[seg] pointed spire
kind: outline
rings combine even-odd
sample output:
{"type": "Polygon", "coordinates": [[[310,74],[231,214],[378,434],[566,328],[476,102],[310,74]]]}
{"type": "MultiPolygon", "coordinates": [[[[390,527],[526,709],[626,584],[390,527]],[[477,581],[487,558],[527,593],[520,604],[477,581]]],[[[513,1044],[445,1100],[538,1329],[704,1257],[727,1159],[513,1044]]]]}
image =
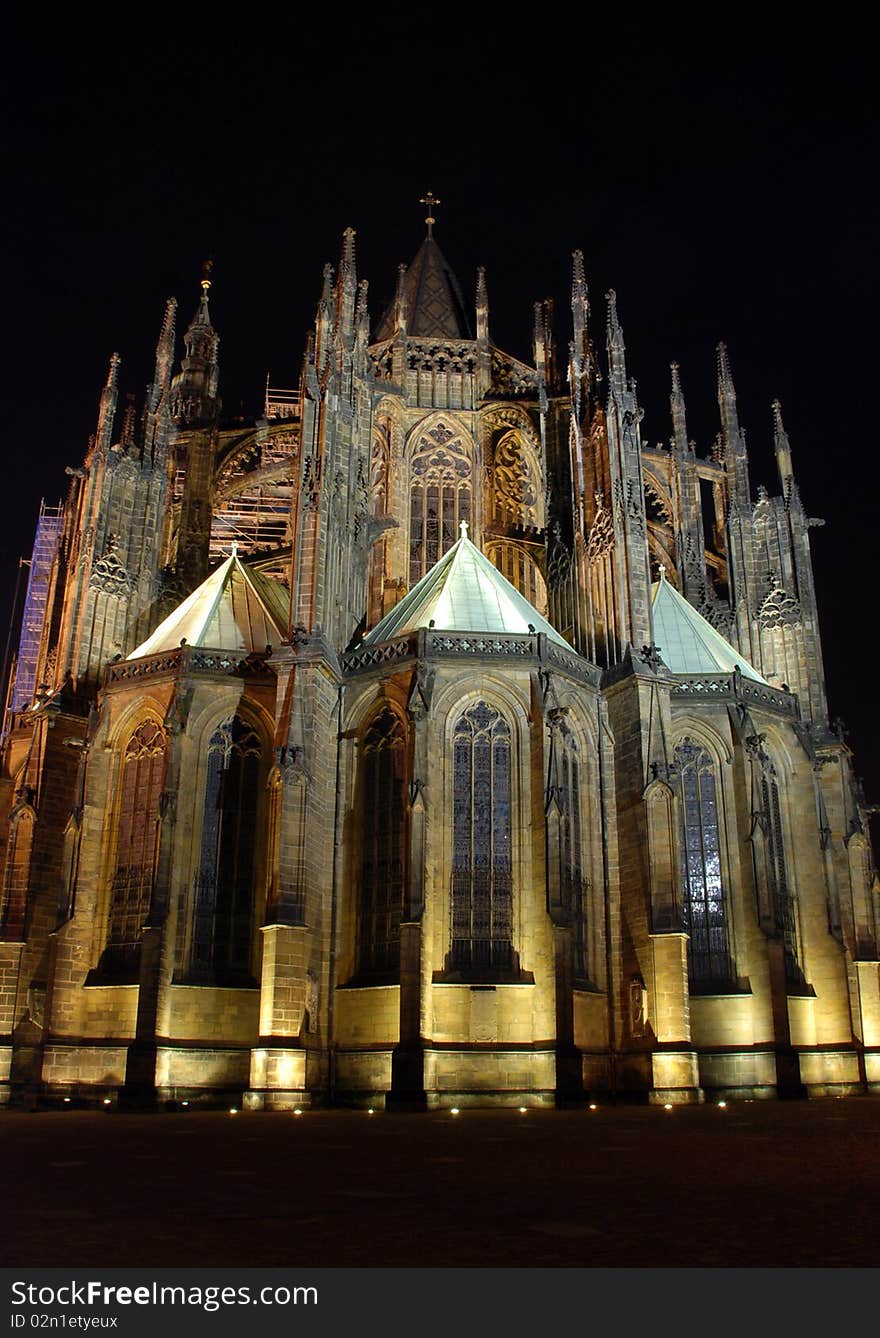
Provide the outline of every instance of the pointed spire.
{"type": "Polygon", "coordinates": [[[788,436],[783,423],[781,405],[777,398],[772,403],[774,442],[775,455],[780,482],[784,496],[788,496],[795,486],[791,450],[788,436]]]}
{"type": "Polygon", "coordinates": [[[340,271],[343,276],[354,279],[356,267],[356,231],[349,227],[344,230],[343,237],[343,244],[340,271]]]}
{"type": "Polygon", "coordinates": [[[332,299],[334,279],[334,270],[332,265],[328,261],[323,268],[323,279],[321,296],[319,300],[319,313],[330,314],[332,310],[332,299]]]}
{"type": "Polygon", "coordinates": [[[175,420],[191,424],[214,419],[219,411],[220,405],[217,397],[219,381],[219,338],[211,323],[208,296],[212,283],[210,277],[213,262],[206,260],[200,285],[201,291],[199,303],[193,318],[184,335],[185,354],[180,371],[171,381],[172,399],[171,412],[175,420]]]}
{"type": "Polygon", "coordinates": [[[166,301],[162,324],[156,347],[154,378],[148,393],[148,411],[155,414],[169,387],[173,368],[175,337],[175,320],[177,304],[176,298],[172,297],[166,301]]]}
{"type": "Polygon", "coordinates": [[[625,346],[622,328],[618,319],[616,292],[612,288],[606,295],[607,305],[607,347],[611,382],[613,391],[619,394],[625,392],[627,384],[625,346]]]}
{"type": "Polygon", "coordinates": [[[337,328],[349,347],[353,332],[357,283],[356,268],[355,231],[351,227],[344,230],[337,288],[337,328]]]}
{"type": "Polygon", "coordinates": [[[537,301],[534,305],[533,344],[533,360],[543,382],[546,386],[548,378],[548,357],[545,304],[537,301]]]}
{"type": "Polygon", "coordinates": [[[99,451],[106,451],[112,443],[112,435],[118,396],[118,371],[121,359],[115,351],[110,356],[107,380],[101,394],[99,408],[96,436],[96,446],[99,451]]]}
{"type": "Polygon", "coordinates": [[[368,296],[368,281],[364,279],[358,284],[355,320],[357,343],[364,353],[369,343],[370,330],[369,325],[368,296]]]}
{"type": "Polygon", "coordinates": [[[723,428],[726,434],[732,438],[739,432],[736,392],[734,384],[726,345],[722,342],[717,347],[717,367],[718,399],[723,428]]]}
{"type": "Polygon", "coordinates": [[[477,271],[476,304],[476,325],[478,342],[488,342],[488,321],[489,307],[485,268],[480,266],[477,271]]]}
{"type": "Polygon", "coordinates": [[[396,330],[398,334],[405,335],[407,316],[407,295],[406,284],[407,268],[406,264],[399,264],[398,269],[398,275],[394,301],[394,313],[396,330]]]}
{"type": "Polygon", "coordinates": [[[680,381],[680,370],[677,361],[670,364],[672,380],[670,402],[673,427],[675,449],[682,455],[693,453],[687,434],[685,402],[680,381]]]}
{"type": "Polygon", "coordinates": [[[721,342],[717,349],[717,366],[718,400],[722,426],[722,441],[726,468],[731,476],[733,497],[741,507],[751,506],[751,498],[745,437],[739,423],[736,394],[726,346],[721,342]]]}
{"type": "Polygon", "coordinates": [[[571,298],[574,339],[576,355],[585,364],[589,354],[588,339],[589,305],[587,285],[585,275],[583,252],[579,249],[573,252],[572,261],[572,294],[571,298]]]}

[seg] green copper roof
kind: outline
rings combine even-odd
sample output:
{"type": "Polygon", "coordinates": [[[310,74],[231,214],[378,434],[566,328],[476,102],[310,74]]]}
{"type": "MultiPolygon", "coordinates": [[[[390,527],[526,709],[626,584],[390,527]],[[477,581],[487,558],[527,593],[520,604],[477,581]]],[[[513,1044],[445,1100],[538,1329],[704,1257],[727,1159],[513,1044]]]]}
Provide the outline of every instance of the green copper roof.
{"type": "Polygon", "coordinates": [[[463,524],[461,538],[387,615],[364,638],[364,645],[377,644],[433,624],[437,629],[466,633],[484,632],[526,634],[531,630],[545,634],[556,643],[569,649],[570,645],[468,539],[463,524]]]}
{"type": "Polygon", "coordinates": [[[189,645],[232,651],[263,652],[267,645],[278,645],[286,635],[287,611],[287,595],[279,584],[259,572],[248,569],[234,553],[223,563],[162,622],[148,638],[126,658],[133,659],[175,649],[185,640],[189,645]]]}
{"type": "Polygon", "coordinates": [[[652,588],[654,638],[664,662],[676,674],[731,673],[736,667],[746,677],[762,683],[766,681],[734,648],[664,577],[661,570],[661,578],[652,588]]]}

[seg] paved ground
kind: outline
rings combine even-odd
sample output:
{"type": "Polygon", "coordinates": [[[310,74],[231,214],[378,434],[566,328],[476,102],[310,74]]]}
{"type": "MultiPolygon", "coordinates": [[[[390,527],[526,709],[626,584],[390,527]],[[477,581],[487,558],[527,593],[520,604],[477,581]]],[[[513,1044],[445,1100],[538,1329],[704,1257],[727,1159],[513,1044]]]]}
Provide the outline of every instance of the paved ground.
{"type": "Polygon", "coordinates": [[[78,1112],[1,1114],[3,1263],[20,1266],[526,1266],[537,1267],[880,1266],[880,1099],[866,1098],[793,1103],[755,1102],[697,1108],[603,1107],[594,1112],[474,1111],[407,1116],[338,1111],[274,1114],[181,1113],[147,1116],[78,1112]]]}

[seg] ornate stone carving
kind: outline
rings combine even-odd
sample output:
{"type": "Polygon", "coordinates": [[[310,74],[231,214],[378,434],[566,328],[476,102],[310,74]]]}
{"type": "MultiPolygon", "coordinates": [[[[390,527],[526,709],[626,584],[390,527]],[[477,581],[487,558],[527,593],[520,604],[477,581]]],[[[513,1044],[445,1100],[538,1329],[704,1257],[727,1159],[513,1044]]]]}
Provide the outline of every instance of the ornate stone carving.
{"type": "Polygon", "coordinates": [[[131,581],[128,571],[117,555],[118,541],[116,535],[111,533],[108,537],[104,553],[96,562],[90,578],[90,586],[104,593],[121,596],[125,596],[130,589],[131,581]]]}
{"type": "Polygon", "coordinates": [[[799,624],[801,621],[801,608],[796,598],[786,592],[775,574],[771,572],[768,578],[770,588],[758,611],[758,621],[766,628],[799,624]]]}
{"type": "Polygon", "coordinates": [[[597,508],[593,523],[590,528],[587,546],[587,561],[592,565],[596,564],[614,548],[614,531],[612,514],[606,507],[601,493],[597,493],[595,497],[597,508]]]}
{"type": "Polygon", "coordinates": [[[523,451],[516,432],[508,432],[501,438],[494,451],[494,484],[496,492],[496,504],[500,509],[513,513],[516,520],[523,524],[533,522],[538,501],[538,487],[529,460],[523,451]]]}
{"type": "Polygon", "coordinates": [[[548,583],[553,590],[557,590],[562,583],[569,577],[572,563],[572,554],[562,539],[561,529],[558,521],[554,520],[550,527],[550,541],[548,565],[548,583]]]}

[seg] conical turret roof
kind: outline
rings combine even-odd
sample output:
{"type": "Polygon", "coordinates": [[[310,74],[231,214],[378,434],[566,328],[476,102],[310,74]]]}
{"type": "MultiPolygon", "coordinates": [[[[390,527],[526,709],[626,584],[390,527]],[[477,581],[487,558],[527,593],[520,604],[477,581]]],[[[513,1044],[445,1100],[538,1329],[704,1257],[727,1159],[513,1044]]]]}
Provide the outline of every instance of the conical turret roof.
{"type": "Polygon", "coordinates": [[[731,673],[737,668],[746,677],[762,683],[767,682],[735,649],[666,579],[661,567],[661,579],[652,585],[654,639],[658,646],[664,663],[676,674],[731,673]]]}
{"type": "Polygon", "coordinates": [[[467,537],[466,526],[462,523],[462,535],[456,543],[392,610],[364,638],[364,645],[377,644],[430,625],[442,630],[463,633],[543,633],[556,643],[570,650],[570,645],[467,537]]]}
{"type": "Polygon", "coordinates": [[[287,595],[279,583],[245,566],[234,552],[159,625],[151,635],[126,658],[134,659],[175,649],[184,641],[189,645],[229,651],[263,652],[268,645],[278,645],[286,635],[287,595]]]}
{"type": "MultiPolygon", "coordinates": [[[[408,336],[447,339],[472,339],[471,326],[458,282],[433,236],[427,236],[406,273],[403,283],[406,303],[406,328],[408,336]]],[[[375,334],[376,342],[392,338],[396,330],[395,302],[391,304],[380,322],[375,334]]]]}

